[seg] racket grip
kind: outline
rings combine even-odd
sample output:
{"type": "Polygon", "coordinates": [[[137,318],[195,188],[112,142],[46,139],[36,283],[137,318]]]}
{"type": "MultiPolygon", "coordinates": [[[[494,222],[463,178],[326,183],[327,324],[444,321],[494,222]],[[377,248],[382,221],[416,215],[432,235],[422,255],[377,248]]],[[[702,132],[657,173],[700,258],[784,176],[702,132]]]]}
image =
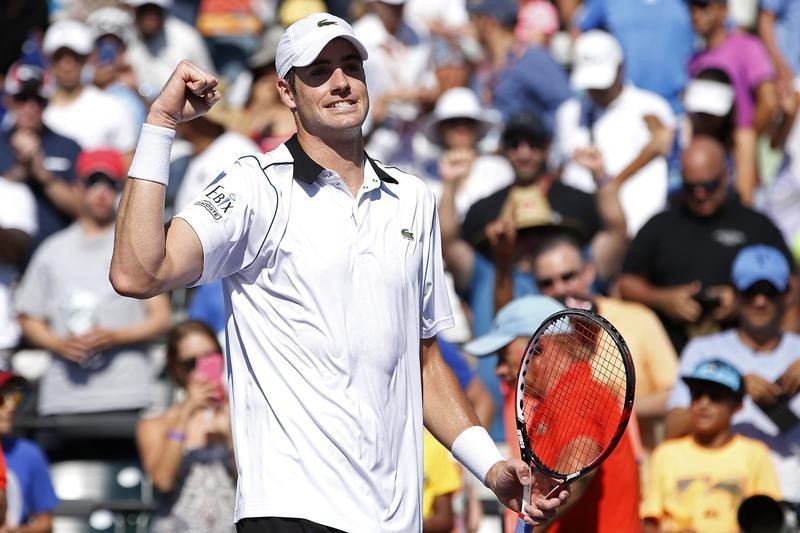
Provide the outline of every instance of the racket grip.
{"type": "MultiPolygon", "coordinates": [[[[531,485],[533,481],[532,473],[531,472],[530,477],[531,482],[523,487],[523,496],[521,505],[521,509],[519,515],[520,519],[524,519],[526,515],[524,509],[526,503],[530,504],[531,496],[531,485]]],[[[532,533],[532,526],[528,524],[524,524],[524,533],[532,533]]],[[[530,472],[530,466],[529,469],[530,472]]]]}

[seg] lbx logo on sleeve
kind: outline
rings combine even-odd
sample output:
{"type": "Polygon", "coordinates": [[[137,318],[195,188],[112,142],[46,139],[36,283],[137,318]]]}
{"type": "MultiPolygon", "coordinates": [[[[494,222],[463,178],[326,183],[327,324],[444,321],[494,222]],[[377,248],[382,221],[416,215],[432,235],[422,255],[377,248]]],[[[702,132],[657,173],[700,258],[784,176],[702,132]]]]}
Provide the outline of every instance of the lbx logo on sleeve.
{"type": "Polygon", "coordinates": [[[219,184],[213,185],[204,193],[205,199],[201,199],[194,204],[199,205],[207,210],[215,220],[220,220],[224,214],[233,208],[236,198],[235,194],[226,192],[225,188],[219,184]]]}

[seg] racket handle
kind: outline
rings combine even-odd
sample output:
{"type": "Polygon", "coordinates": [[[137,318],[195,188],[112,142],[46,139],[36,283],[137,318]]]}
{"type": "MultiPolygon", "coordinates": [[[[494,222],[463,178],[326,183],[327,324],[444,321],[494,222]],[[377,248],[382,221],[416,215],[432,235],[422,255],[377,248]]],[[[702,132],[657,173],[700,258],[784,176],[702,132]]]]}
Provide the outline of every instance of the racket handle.
{"type": "MultiPolygon", "coordinates": [[[[531,487],[533,480],[532,472],[530,472],[530,465],[529,467],[529,474],[530,484],[523,486],[523,495],[521,509],[519,513],[519,517],[523,520],[526,515],[524,511],[524,507],[525,503],[530,504],[531,496],[531,487]]],[[[524,524],[524,533],[532,533],[532,526],[528,524],[524,524]]]]}

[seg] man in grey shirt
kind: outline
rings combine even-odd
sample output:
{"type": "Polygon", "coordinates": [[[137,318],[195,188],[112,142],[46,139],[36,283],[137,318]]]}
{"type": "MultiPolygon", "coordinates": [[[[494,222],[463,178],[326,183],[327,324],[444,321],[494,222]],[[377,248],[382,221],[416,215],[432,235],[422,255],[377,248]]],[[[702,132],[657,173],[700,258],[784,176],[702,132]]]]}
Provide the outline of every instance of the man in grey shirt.
{"type": "Polygon", "coordinates": [[[81,211],[75,223],[49,237],[37,248],[16,293],[15,305],[25,337],[32,345],[52,352],[52,362],[41,379],[38,410],[41,415],[94,413],[142,409],[148,405],[151,373],[147,351],[148,343],[171,327],[171,313],[167,295],[160,295],[144,301],[119,296],[109,283],[108,272],[113,246],[116,196],[124,175],[121,155],[111,149],[81,152],[77,162],[81,211]]]}

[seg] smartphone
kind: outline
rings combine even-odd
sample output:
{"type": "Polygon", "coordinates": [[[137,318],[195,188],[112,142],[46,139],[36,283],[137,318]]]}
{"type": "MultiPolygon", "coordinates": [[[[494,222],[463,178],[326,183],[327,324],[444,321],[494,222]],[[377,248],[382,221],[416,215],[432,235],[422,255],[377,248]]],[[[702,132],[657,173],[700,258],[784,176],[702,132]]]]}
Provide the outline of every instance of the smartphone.
{"type": "Polygon", "coordinates": [[[223,356],[219,353],[213,353],[199,357],[195,367],[196,372],[215,385],[217,392],[217,402],[221,401],[224,394],[224,389],[222,380],[223,372],[223,356]]]}
{"type": "Polygon", "coordinates": [[[116,61],[119,54],[119,47],[114,42],[104,39],[97,44],[97,61],[102,65],[110,65],[116,61]]]}

